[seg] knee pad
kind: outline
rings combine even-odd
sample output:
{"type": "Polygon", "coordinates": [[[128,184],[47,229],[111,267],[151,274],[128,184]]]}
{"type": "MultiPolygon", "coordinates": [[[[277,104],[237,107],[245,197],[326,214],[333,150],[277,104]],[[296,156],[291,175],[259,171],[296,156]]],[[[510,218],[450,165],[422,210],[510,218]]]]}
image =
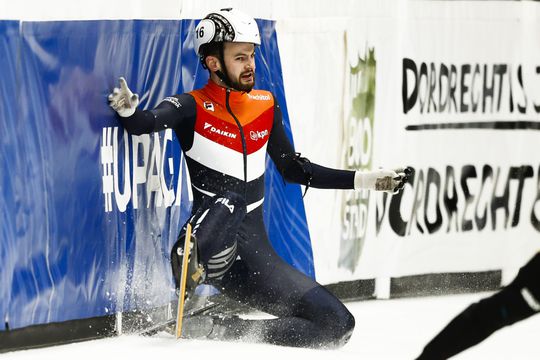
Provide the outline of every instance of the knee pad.
{"type": "Polygon", "coordinates": [[[206,271],[206,276],[209,281],[221,279],[228,271],[234,263],[237,257],[237,243],[235,239],[232,244],[227,247],[219,253],[213,256],[203,265],[206,271]]]}
{"type": "MultiPolygon", "coordinates": [[[[222,195],[217,195],[211,198],[207,198],[203,203],[194,213],[188,221],[192,227],[192,236],[197,239],[197,252],[199,261],[205,268],[207,279],[219,278],[229,270],[237,256],[236,233],[247,212],[245,200],[241,195],[231,192],[227,192],[222,195]]],[[[178,254],[178,249],[183,247],[187,223],[180,232],[177,241],[174,245],[171,254],[171,263],[176,280],[179,275],[179,264],[181,260],[178,254]]]]}
{"type": "MultiPolygon", "coordinates": [[[[246,203],[242,196],[233,192],[227,192],[222,195],[217,195],[211,198],[207,198],[188,221],[192,226],[194,237],[200,232],[217,231],[221,234],[237,227],[243,220],[247,212],[246,203]]],[[[185,232],[185,225],[182,230],[185,232]]]]}

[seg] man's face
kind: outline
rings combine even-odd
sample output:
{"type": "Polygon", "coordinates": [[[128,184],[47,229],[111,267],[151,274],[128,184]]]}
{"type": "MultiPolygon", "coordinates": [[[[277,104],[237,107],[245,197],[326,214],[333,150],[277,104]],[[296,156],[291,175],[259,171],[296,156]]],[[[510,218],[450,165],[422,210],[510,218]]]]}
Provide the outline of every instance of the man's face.
{"type": "Polygon", "coordinates": [[[234,88],[241,91],[249,92],[254,87],[255,81],[255,45],[251,43],[240,43],[224,42],[224,60],[229,78],[231,81],[234,88]]]}

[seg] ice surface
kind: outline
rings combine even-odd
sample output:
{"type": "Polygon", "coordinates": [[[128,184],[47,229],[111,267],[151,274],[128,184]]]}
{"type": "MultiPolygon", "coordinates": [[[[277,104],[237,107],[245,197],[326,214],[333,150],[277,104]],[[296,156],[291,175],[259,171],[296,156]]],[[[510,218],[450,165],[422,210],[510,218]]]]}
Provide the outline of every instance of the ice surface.
{"type": "MultiPolygon", "coordinates": [[[[259,344],[185,340],[175,341],[171,335],[161,333],[154,337],[146,337],[130,335],[34,350],[18,351],[0,355],[0,360],[21,360],[25,359],[56,360],[157,359],[161,360],[182,359],[249,359],[253,360],[272,359],[342,360],[412,359],[420,352],[423,345],[455,315],[472,302],[490,294],[488,293],[463,295],[355,302],[346,304],[356,317],[356,328],[350,342],[343,348],[336,350],[315,350],[290,348],[259,344]]],[[[453,358],[458,360],[499,359],[540,359],[540,316],[533,317],[497,332],[484,342],[453,358]]]]}

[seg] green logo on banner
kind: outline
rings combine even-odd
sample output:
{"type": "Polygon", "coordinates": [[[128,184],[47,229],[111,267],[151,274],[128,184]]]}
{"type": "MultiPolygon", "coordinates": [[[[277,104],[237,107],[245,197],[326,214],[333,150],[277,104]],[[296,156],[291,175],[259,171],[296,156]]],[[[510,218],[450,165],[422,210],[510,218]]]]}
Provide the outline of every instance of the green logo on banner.
{"type": "MultiPolygon", "coordinates": [[[[343,157],[345,168],[352,170],[370,170],[372,165],[373,128],[375,101],[376,63],[374,49],[368,49],[364,57],[359,56],[358,63],[350,68],[348,96],[351,102],[350,112],[345,120],[344,129],[343,157]]],[[[354,271],[359,261],[365,239],[367,227],[369,200],[370,193],[366,190],[360,191],[344,191],[341,213],[341,221],[342,225],[339,261],[339,266],[354,271]]]]}

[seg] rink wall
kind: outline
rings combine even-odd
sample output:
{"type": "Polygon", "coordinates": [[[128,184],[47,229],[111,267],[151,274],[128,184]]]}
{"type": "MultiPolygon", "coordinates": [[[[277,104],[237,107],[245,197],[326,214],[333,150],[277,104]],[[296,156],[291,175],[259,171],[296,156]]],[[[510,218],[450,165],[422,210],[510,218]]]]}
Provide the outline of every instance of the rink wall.
{"type": "Polygon", "coordinates": [[[540,163],[536,157],[540,120],[540,48],[534,36],[540,32],[540,6],[532,2],[340,1],[330,8],[327,1],[154,1],[124,1],[77,4],[59,0],[46,2],[22,1],[1,8],[0,33],[1,82],[0,87],[0,174],[1,214],[0,261],[3,265],[0,277],[0,350],[62,341],[101,336],[121,331],[117,314],[165,306],[174,297],[167,258],[178,228],[190,211],[190,196],[185,166],[173,132],[138,137],[126,135],[105,100],[120,75],[140,94],[142,108],[153,108],[163,97],[202,86],[207,75],[198,64],[189,38],[196,20],[215,8],[237,6],[259,18],[263,43],[257,58],[258,87],[273,91],[285,110],[286,125],[298,151],[320,165],[352,169],[410,166],[415,170],[409,185],[398,195],[310,189],[302,202],[300,187],[285,185],[272,168],[267,175],[266,223],[275,248],[290,263],[344,297],[380,298],[452,291],[471,291],[501,286],[540,246],[540,163]]]}
{"type": "MultiPolygon", "coordinates": [[[[142,108],[155,107],[164,97],[203,86],[208,79],[207,72],[201,69],[192,47],[193,20],[87,20],[83,21],[5,21],[0,23],[3,54],[6,66],[2,67],[2,127],[4,136],[2,143],[2,227],[1,330],[11,331],[33,325],[55,323],[155,308],[166,305],[175,297],[169,262],[169,253],[181,226],[189,215],[192,195],[189,190],[185,164],[172,130],[141,136],[130,136],[121,128],[114,112],[108,106],[106,97],[122,75],[140,95],[142,108]]],[[[286,186],[270,163],[267,178],[266,224],[274,245],[282,257],[307,274],[313,276],[311,245],[299,186],[286,186]],[[290,237],[296,241],[283,241],[290,237]]],[[[259,85],[275,94],[284,109],[286,128],[288,123],[274,22],[262,19],[259,26],[263,35],[257,61],[259,85]]]]}

